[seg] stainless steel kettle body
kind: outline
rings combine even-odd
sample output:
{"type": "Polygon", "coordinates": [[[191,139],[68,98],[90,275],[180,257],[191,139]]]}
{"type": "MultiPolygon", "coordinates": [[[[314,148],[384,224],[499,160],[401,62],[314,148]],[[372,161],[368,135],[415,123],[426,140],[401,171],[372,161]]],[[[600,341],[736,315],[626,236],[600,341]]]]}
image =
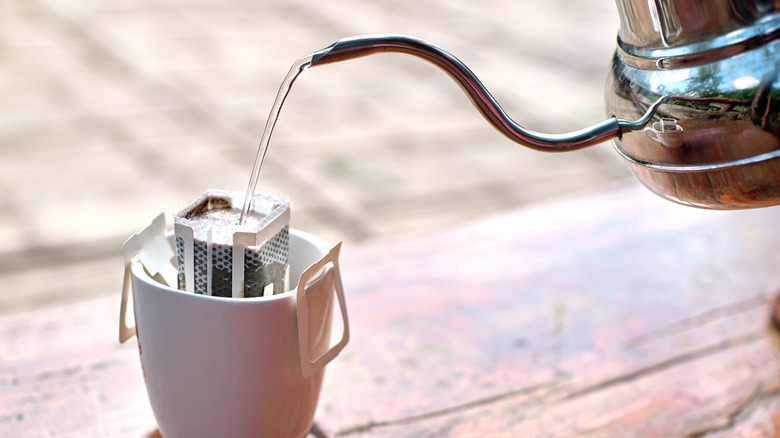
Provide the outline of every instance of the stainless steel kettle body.
{"type": "Polygon", "coordinates": [[[670,96],[658,109],[651,121],[643,130],[627,132],[614,139],[615,148],[627,160],[632,171],[646,187],[665,198],[688,205],[717,209],[761,207],[780,203],[780,121],[778,117],[780,85],[780,2],[769,0],[616,0],[621,22],[617,49],[613,58],[606,89],[607,112],[623,118],[631,118],[644,114],[648,106],[663,96],[670,96]]]}

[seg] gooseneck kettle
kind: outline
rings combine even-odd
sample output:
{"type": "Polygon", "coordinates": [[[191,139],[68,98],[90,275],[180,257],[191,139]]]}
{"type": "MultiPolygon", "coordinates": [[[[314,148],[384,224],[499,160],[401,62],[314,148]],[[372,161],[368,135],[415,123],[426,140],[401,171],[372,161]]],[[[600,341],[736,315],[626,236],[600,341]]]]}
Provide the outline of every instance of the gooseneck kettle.
{"type": "Polygon", "coordinates": [[[413,55],[434,63],[454,78],[490,123],[509,138],[525,146],[544,151],[569,151],[612,140],[616,149],[639,180],[656,194],[679,203],[711,209],[738,209],[780,204],[780,121],[777,116],[780,102],[780,0],[616,0],[620,21],[616,50],[612,60],[605,93],[607,120],[577,131],[561,134],[542,134],[524,128],[511,119],[468,67],[451,54],[427,42],[411,37],[395,35],[364,36],[343,39],[312,55],[311,67],[382,52],[399,52],[413,55]]]}

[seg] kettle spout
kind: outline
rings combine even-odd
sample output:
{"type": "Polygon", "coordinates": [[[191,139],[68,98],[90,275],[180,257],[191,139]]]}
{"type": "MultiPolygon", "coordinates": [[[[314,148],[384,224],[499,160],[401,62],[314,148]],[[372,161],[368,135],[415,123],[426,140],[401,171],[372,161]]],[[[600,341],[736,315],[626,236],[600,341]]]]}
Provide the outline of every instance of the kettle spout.
{"type": "Polygon", "coordinates": [[[660,99],[651,106],[641,118],[633,121],[619,119],[613,116],[603,121],[582,129],[568,133],[552,134],[539,133],[523,127],[510,118],[492,95],[470,69],[456,57],[440,48],[423,40],[412,37],[399,35],[371,35],[341,39],[328,47],[312,54],[310,66],[317,66],[380,53],[389,52],[410,54],[428,61],[443,70],[458,83],[484,117],[498,130],[513,141],[533,149],[550,152],[571,151],[601,143],[615,137],[619,137],[626,132],[640,130],[647,124],[666,97],[660,99]]]}

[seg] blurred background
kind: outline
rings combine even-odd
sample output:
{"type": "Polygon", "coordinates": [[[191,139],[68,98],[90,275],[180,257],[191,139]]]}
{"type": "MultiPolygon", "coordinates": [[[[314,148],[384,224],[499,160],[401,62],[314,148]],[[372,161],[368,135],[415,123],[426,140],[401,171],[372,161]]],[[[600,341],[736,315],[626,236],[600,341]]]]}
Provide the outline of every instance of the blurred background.
{"type": "MultiPolygon", "coordinates": [[[[479,0],[329,0],[321,3],[292,0],[115,0],[107,3],[84,0],[26,0],[0,2],[0,313],[101,294],[120,294],[123,267],[121,243],[163,211],[173,213],[210,187],[245,190],[266,118],[283,77],[296,59],[344,37],[372,33],[402,33],[426,39],[458,56],[475,72],[512,117],[527,128],[548,132],[570,131],[604,119],[603,85],[615,43],[619,20],[612,0],[479,0]]],[[[545,154],[516,145],[491,128],[447,75],[424,61],[399,54],[385,54],[309,69],[298,79],[281,113],[260,178],[258,189],[291,198],[292,226],[350,246],[374,239],[390,239],[434,232],[528,204],[602,190],[608,185],[635,184],[610,143],[566,154],[545,154]]]]}

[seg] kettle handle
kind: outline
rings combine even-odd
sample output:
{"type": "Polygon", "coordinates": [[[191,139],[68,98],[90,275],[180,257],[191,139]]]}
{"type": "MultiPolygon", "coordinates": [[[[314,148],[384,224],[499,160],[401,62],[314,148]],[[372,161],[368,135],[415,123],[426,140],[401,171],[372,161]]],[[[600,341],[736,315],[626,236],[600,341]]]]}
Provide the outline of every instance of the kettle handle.
{"type": "Polygon", "coordinates": [[[554,152],[575,150],[594,145],[619,136],[626,132],[640,130],[648,123],[659,106],[668,96],[663,97],[653,104],[641,118],[634,121],[619,119],[614,116],[580,130],[559,134],[545,134],[526,129],[510,118],[473,72],[460,60],[448,52],[426,41],[412,37],[400,35],[368,35],[341,39],[328,47],[312,54],[311,67],[385,52],[405,53],[419,57],[432,63],[446,72],[456,81],[486,119],[497,129],[510,139],[527,147],[543,151],[554,152]]]}

